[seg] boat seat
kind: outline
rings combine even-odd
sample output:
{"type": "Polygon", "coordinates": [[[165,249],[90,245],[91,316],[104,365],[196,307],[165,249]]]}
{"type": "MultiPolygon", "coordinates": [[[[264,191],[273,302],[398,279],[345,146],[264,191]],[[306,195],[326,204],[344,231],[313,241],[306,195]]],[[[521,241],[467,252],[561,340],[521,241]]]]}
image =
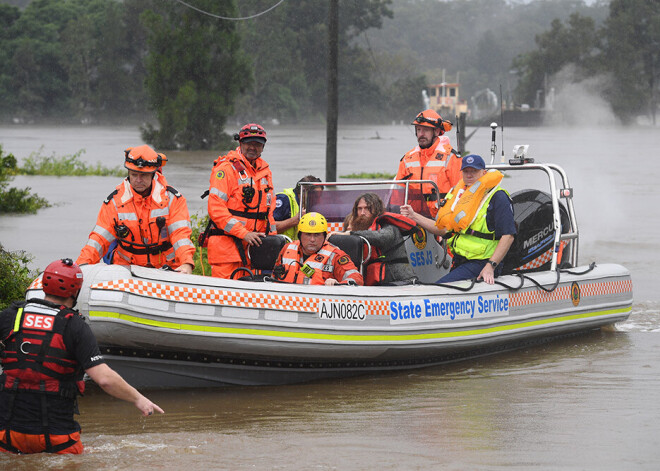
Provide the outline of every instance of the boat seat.
{"type": "Polygon", "coordinates": [[[260,239],[262,240],[262,244],[258,246],[250,246],[248,250],[252,270],[265,270],[272,271],[279,254],[282,249],[290,240],[288,237],[281,235],[270,235],[260,239]]]}
{"type": "Polygon", "coordinates": [[[238,268],[231,274],[230,278],[235,279],[235,277],[243,281],[264,281],[267,277],[271,275],[279,254],[283,247],[290,241],[289,237],[282,235],[270,235],[262,238],[262,244],[258,246],[250,246],[248,249],[248,256],[250,260],[251,268],[243,267],[238,268]]]}
{"type": "Polygon", "coordinates": [[[342,250],[349,256],[359,271],[364,275],[363,270],[365,262],[370,258],[371,252],[371,245],[365,238],[355,235],[330,235],[328,241],[342,250]],[[365,246],[366,248],[366,257],[365,254],[365,246]]]}

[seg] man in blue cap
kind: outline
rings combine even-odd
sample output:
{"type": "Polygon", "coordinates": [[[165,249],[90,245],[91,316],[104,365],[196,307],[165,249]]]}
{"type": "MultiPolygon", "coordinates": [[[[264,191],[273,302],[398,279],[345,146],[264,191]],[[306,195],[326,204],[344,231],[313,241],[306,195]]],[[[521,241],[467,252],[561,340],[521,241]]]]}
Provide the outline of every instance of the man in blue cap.
{"type": "Polygon", "coordinates": [[[444,200],[440,202],[440,207],[435,222],[416,213],[407,205],[401,207],[401,213],[413,219],[421,226],[430,232],[447,238],[453,255],[451,272],[437,281],[441,283],[476,278],[490,284],[494,284],[494,278],[501,273],[502,268],[501,263],[513,243],[516,231],[512,205],[508,193],[499,186],[503,176],[498,170],[487,171],[483,157],[472,154],[463,158],[461,168],[462,180],[448,192],[444,200]]]}

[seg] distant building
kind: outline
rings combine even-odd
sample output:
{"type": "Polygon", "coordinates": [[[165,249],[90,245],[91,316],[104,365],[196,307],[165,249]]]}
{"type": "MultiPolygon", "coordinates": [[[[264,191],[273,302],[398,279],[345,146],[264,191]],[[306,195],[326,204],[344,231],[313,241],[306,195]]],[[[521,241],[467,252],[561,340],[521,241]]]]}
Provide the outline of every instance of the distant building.
{"type": "Polygon", "coordinates": [[[444,118],[453,121],[453,117],[461,113],[468,113],[468,106],[466,100],[461,100],[459,94],[460,83],[443,83],[427,86],[430,108],[435,110],[444,118]]]}

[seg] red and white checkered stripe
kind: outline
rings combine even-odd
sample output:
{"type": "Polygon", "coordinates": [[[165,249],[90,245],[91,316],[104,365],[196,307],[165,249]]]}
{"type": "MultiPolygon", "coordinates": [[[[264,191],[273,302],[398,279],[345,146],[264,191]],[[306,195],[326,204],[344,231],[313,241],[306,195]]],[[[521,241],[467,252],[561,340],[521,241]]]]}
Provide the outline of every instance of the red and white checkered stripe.
{"type": "MultiPolygon", "coordinates": [[[[517,307],[533,304],[566,300],[571,300],[571,286],[562,286],[551,292],[546,292],[540,289],[536,289],[532,291],[516,292],[510,294],[510,306],[517,307]]],[[[632,291],[632,280],[626,280],[592,283],[578,283],[581,298],[614,294],[620,294],[632,291]]]]}
{"type": "Polygon", "coordinates": [[[366,315],[389,315],[389,302],[381,300],[363,300],[329,299],[305,297],[270,293],[255,293],[218,289],[175,286],[142,280],[127,279],[104,282],[93,285],[92,289],[119,291],[171,301],[205,304],[221,305],[259,309],[282,310],[314,313],[318,312],[318,303],[322,301],[351,303],[360,302],[366,306],[366,315]]]}
{"type": "MultiPolygon", "coordinates": [[[[538,268],[551,261],[553,252],[553,248],[551,248],[539,256],[535,259],[513,270],[517,271],[524,270],[529,270],[533,269],[538,268]]],[[[559,242],[561,243],[560,253],[568,243],[564,241],[559,242]]]]}

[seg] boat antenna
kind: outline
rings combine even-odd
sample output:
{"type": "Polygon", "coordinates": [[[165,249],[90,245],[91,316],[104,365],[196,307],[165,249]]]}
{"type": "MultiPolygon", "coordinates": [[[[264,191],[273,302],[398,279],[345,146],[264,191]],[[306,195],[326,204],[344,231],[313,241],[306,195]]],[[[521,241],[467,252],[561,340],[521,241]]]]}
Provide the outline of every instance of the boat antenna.
{"type": "Polygon", "coordinates": [[[503,109],[503,103],[502,86],[500,83],[500,100],[501,128],[501,163],[505,163],[504,146],[503,138],[504,130],[503,109]]]}
{"type": "Polygon", "coordinates": [[[496,130],[497,126],[498,126],[496,122],[492,122],[490,125],[492,131],[491,136],[491,147],[490,151],[491,155],[491,159],[490,164],[492,165],[494,162],[495,155],[497,150],[496,143],[496,130]]]}

